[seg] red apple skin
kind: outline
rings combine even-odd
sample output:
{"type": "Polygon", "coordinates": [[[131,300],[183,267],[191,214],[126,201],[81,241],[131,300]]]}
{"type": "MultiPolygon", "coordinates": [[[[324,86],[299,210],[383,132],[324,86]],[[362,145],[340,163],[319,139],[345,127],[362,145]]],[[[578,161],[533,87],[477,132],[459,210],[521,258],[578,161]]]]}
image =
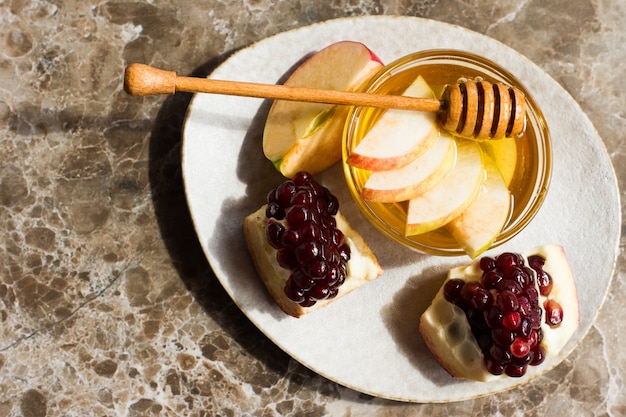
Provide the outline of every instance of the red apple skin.
{"type": "Polygon", "coordinates": [[[455,160],[456,148],[454,140],[448,135],[442,135],[431,149],[406,166],[396,170],[384,171],[373,171],[363,187],[360,195],[363,200],[378,202],[399,202],[412,199],[429,190],[441,181],[451,170],[455,160]]]}
{"type": "Polygon", "coordinates": [[[397,169],[404,167],[426,152],[437,140],[439,132],[436,124],[427,134],[422,137],[422,140],[415,144],[415,146],[406,152],[399,155],[385,158],[373,157],[367,155],[363,155],[355,152],[351,153],[347,160],[348,164],[354,167],[372,171],[381,171],[397,169]]]}

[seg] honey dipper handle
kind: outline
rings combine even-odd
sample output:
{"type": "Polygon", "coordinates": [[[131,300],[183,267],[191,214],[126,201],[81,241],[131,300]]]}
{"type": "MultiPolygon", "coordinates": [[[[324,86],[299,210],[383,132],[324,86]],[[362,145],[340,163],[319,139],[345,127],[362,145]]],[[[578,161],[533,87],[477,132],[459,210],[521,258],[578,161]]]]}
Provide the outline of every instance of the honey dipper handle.
{"type": "Polygon", "coordinates": [[[183,92],[193,92],[219,94],[260,98],[342,105],[352,105],[432,112],[438,112],[443,104],[438,99],[425,99],[402,96],[348,92],[268,84],[217,80],[205,78],[177,76],[175,72],[158,69],[144,64],[131,64],[126,68],[124,89],[128,94],[136,96],[145,96],[159,94],[173,94],[178,91],[183,92]]]}

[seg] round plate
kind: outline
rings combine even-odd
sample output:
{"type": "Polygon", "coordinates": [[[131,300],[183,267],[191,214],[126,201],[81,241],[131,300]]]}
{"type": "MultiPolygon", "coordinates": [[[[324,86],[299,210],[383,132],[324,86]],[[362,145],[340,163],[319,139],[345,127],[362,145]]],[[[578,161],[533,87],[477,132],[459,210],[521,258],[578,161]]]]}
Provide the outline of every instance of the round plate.
{"type": "Polygon", "coordinates": [[[265,335],[296,360],[328,379],[370,395],[411,402],[442,402],[463,400],[498,392],[517,386],[556,366],[587,333],[606,295],[616,260],[620,227],[620,208],[616,177],[604,145],[586,116],[565,90],[533,63],[500,42],[463,28],[421,18],[373,16],[328,21],[273,36],[235,53],[210,75],[214,78],[276,84],[301,58],[338,40],[362,41],[386,62],[419,50],[439,48],[463,49],[486,57],[512,71],[529,90],[543,110],[552,135],[554,160],[551,188],[538,216],[522,233],[498,249],[526,252],[540,244],[561,244],[565,249],[577,280],[581,311],[580,327],[560,357],[531,370],[524,378],[483,383],[453,379],[441,369],[425,346],[418,332],[419,318],[439,288],[448,268],[470,262],[468,257],[439,257],[417,254],[386,239],[364,220],[349,194],[339,164],[317,177],[340,198],[343,212],[376,253],[386,272],[377,280],[322,309],[298,319],[286,315],[271,301],[255,272],[242,236],[242,219],[263,204],[268,191],[284,180],[262,154],[262,129],[270,103],[262,99],[197,94],[190,105],[184,131],[182,165],[188,202],[199,240],[215,273],[236,304],[265,335]]]}

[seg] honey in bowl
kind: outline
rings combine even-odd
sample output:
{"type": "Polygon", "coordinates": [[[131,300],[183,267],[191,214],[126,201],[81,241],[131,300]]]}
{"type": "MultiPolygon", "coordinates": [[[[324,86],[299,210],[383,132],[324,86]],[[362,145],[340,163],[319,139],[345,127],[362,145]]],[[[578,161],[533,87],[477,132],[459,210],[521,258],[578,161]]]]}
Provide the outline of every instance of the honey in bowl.
{"type": "MultiPolygon", "coordinates": [[[[512,74],[487,59],[461,51],[447,50],[432,50],[411,54],[388,65],[375,76],[365,91],[371,93],[400,95],[419,76],[423,77],[439,98],[446,85],[461,82],[467,79],[480,79],[494,83],[501,83],[518,88],[526,97],[526,128],[522,137],[478,141],[482,153],[494,161],[508,187],[511,197],[511,209],[507,220],[500,234],[490,247],[495,247],[509,240],[523,229],[536,215],[547,193],[551,170],[551,153],[549,132],[542,113],[526,89],[512,74]]],[[[408,202],[386,203],[366,201],[361,198],[361,191],[371,172],[351,166],[346,162],[352,151],[381,116],[385,110],[368,107],[354,107],[348,116],[343,139],[343,164],[348,187],[358,206],[369,221],[386,236],[416,251],[436,255],[461,255],[465,253],[459,244],[444,227],[422,234],[405,236],[408,202]]]]}

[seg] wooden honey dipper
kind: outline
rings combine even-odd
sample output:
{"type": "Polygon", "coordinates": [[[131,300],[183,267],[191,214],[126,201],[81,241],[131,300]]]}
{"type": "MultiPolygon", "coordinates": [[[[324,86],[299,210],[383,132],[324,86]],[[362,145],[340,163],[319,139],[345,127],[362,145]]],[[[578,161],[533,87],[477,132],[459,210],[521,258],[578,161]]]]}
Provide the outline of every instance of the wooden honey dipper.
{"type": "Polygon", "coordinates": [[[124,88],[127,93],[134,96],[145,96],[159,94],[173,94],[178,91],[182,92],[205,93],[341,105],[349,105],[433,112],[437,112],[440,125],[446,130],[463,137],[481,140],[521,136],[524,132],[526,125],[525,119],[526,105],[524,94],[517,89],[500,83],[492,83],[480,80],[469,80],[458,84],[446,86],[440,100],[391,95],[349,92],[267,84],[218,80],[206,78],[177,76],[176,72],[158,69],[144,64],[131,64],[125,69],[124,88]]]}

